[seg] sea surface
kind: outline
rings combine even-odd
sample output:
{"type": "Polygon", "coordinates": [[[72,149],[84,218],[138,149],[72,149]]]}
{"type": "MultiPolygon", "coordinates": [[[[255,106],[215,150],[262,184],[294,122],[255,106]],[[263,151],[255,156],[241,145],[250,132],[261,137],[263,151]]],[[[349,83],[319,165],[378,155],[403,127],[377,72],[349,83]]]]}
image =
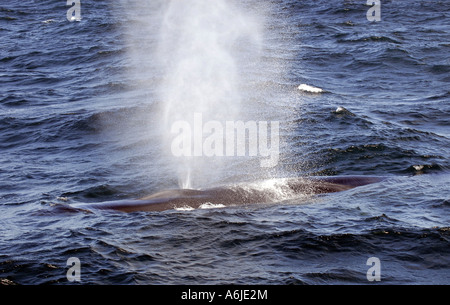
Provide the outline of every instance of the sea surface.
{"type": "MultiPolygon", "coordinates": [[[[280,154],[277,166],[269,169],[258,168],[255,158],[237,157],[216,170],[214,166],[198,168],[192,182],[199,189],[226,183],[279,177],[360,175],[386,177],[384,181],[346,191],[272,203],[190,210],[126,213],[107,211],[64,213],[54,206],[138,198],[162,190],[181,187],[173,156],[162,153],[159,118],[166,102],[160,95],[162,79],[167,76],[167,62],[152,60],[161,38],[159,32],[169,1],[80,1],[81,19],[68,21],[66,0],[27,1],[11,0],[0,3],[0,280],[2,284],[265,284],[450,284],[450,2],[425,0],[381,0],[380,21],[369,21],[366,14],[372,7],[363,0],[334,1],[324,0],[244,0],[234,2],[237,11],[259,20],[259,54],[246,60],[236,55],[241,100],[239,106],[243,120],[280,121],[280,154]],[[80,281],[70,282],[68,259],[79,258],[80,281]],[[298,90],[300,84],[322,88],[322,94],[298,90]],[[374,270],[368,260],[376,257],[380,261],[374,270]],[[369,273],[380,279],[371,283],[369,273]]],[[[245,41],[230,49],[245,52],[249,48],[245,41]]],[[[216,15],[211,14],[212,30],[216,15]]]]}

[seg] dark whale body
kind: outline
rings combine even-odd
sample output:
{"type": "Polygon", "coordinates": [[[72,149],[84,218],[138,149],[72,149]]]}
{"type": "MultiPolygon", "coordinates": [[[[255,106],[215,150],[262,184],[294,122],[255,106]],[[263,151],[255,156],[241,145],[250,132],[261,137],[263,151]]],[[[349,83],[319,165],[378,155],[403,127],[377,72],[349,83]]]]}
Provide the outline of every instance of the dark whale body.
{"type": "Polygon", "coordinates": [[[271,179],[247,183],[241,183],[201,190],[185,189],[178,189],[162,191],[149,196],[134,200],[125,200],[113,201],[89,204],[73,205],[64,205],[65,208],[79,210],[112,210],[124,212],[149,211],[162,211],[180,208],[189,209],[196,209],[205,204],[211,204],[215,206],[230,206],[278,202],[289,199],[293,199],[303,195],[309,195],[338,192],[381,181],[383,177],[338,176],[340,177],[285,178],[271,179]]]}

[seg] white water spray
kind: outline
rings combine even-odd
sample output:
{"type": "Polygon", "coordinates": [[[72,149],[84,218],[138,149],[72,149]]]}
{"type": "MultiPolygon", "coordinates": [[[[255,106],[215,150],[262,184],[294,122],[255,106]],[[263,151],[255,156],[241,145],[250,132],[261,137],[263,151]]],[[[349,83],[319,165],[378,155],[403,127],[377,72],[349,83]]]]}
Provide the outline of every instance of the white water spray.
{"type": "MultiPolygon", "coordinates": [[[[165,131],[164,146],[168,150],[174,135],[170,134],[171,126],[178,121],[184,121],[194,126],[194,113],[201,113],[205,121],[220,121],[239,119],[242,101],[241,84],[244,80],[243,75],[245,62],[254,59],[260,47],[261,37],[260,24],[255,18],[231,1],[227,0],[172,0],[165,6],[158,43],[156,58],[161,64],[163,78],[159,93],[163,105],[161,122],[165,131]]],[[[206,181],[219,171],[223,160],[196,156],[174,158],[180,180],[180,187],[191,188],[206,181]]]]}
{"type": "MultiPolygon", "coordinates": [[[[242,175],[256,174],[261,158],[231,158],[227,156],[175,156],[171,150],[172,142],[177,135],[173,134],[172,127],[177,122],[182,121],[191,126],[197,126],[193,119],[200,114],[204,122],[212,122],[214,126],[225,126],[226,122],[253,121],[261,118],[257,114],[249,113],[249,99],[255,104],[255,91],[262,97],[261,84],[272,78],[261,65],[263,56],[267,56],[263,47],[266,21],[264,13],[265,9],[259,1],[209,0],[155,0],[134,3],[132,8],[125,4],[131,22],[126,25],[130,57],[132,61],[131,76],[138,91],[142,90],[144,96],[150,92],[151,103],[157,105],[149,116],[149,133],[154,141],[161,144],[164,167],[160,170],[173,179],[173,174],[177,175],[180,188],[192,188],[203,187],[219,182],[223,176],[228,177],[225,169],[242,171],[242,175]],[[262,75],[263,79],[259,84],[258,91],[254,86],[262,75]]],[[[200,130],[202,136],[206,137],[215,131],[200,130]]],[[[272,60],[270,70],[274,67],[272,60]]],[[[241,174],[231,173],[237,176],[241,174]]]]}

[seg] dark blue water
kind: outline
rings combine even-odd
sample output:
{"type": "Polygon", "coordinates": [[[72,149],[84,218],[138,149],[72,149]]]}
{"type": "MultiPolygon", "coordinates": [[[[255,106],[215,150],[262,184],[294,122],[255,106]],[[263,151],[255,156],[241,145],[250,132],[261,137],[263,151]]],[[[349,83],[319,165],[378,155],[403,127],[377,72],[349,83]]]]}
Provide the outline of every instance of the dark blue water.
{"type": "MultiPolygon", "coordinates": [[[[265,15],[262,69],[251,68],[246,76],[256,90],[246,90],[244,102],[248,118],[259,111],[272,119],[280,121],[281,151],[278,167],[260,176],[347,175],[367,175],[388,176],[387,180],[347,191],[277,204],[182,211],[123,213],[55,213],[52,204],[70,204],[134,198],[164,189],[178,187],[179,178],[171,171],[170,159],[160,154],[156,118],[162,102],[156,93],[161,76],[152,62],[132,55],[129,34],[142,20],[128,11],[128,1],[81,1],[82,21],[68,22],[66,1],[11,1],[0,3],[0,278],[3,283],[34,284],[68,284],[66,262],[72,256],[80,259],[82,284],[367,284],[368,257],[378,257],[381,264],[381,284],[450,284],[450,278],[450,56],[450,3],[446,1],[381,1],[381,22],[369,22],[365,14],[369,8],[363,0],[345,1],[247,1],[238,2],[242,10],[265,15]],[[312,94],[299,91],[296,86],[303,83],[323,88],[324,94],[312,94]],[[141,73],[128,73],[137,66],[142,68],[141,73]],[[346,111],[336,112],[337,107],[344,107],[346,111]]],[[[213,183],[254,179],[255,173],[243,169],[242,163],[221,172],[213,183]]],[[[135,33],[144,49],[158,43],[157,29],[135,33]]],[[[147,1],[148,19],[158,24],[164,1],[147,1]]]]}

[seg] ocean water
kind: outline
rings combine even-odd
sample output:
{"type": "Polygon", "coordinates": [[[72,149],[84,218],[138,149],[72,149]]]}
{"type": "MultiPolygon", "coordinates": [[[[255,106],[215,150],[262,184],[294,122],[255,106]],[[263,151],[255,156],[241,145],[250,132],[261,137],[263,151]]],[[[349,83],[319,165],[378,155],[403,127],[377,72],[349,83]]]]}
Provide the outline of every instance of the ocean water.
{"type": "MultiPolygon", "coordinates": [[[[81,19],[69,22],[66,1],[10,1],[0,3],[0,283],[35,284],[242,284],[450,284],[450,17],[450,2],[426,0],[398,1],[381,0],[380,21],[369,21],[366,14],[371,7],[363,0],[333,1],[237,0],[227,18],[197,1],[199,11],[177,10],[177,1],[80,1],[81,19]],[[168,102],[161,93],[180,88],[161,85],[171,75],[174,56],[187,50],[188,42],[164,46],[172,55],[161,61],[161,30],[169,17],[181,19],[192,17],[182,32],[193,33],[209,29],[204,35],[192,36],[201,41],[218,27],[222,32],[244,34],[231,45],[221,46],[229,52],[225,61],[213,62],[214,71],[231,60],[236,67],[222,70],[220,85],[231,75],[236,78],[232,98],[225,103],[214,104],[218,113],[238,106],[240,113],[235,119],[280,122],[280,153],[277,167],[261,168],[253,157],[223,158],[212,166],[207,158],[188,164],[190,171],[181,170],[178,161],[164,152],[160,118],[168,102]],[[137,198],[165,189],[180,187],[180,180],[186,182],[186,172],[193,187],[206,187],[237,181],[254,181],[261,178],[307,176],[387,176],[387,180],[347,191],[273,203],[191,210],[125,213],[105,211],[90,213],[60,213],[53,206],[137,198]],[[71,282],[67,276],[71,256],[80,259],[80,282],[71,282]],[[368,258],[379,258],[379,282],[368,281],[368,258]],[[300,84],[322,88],[322,94],[298,90],[300,84]],[[236,27],[236,20],[250,20],[236,27]]],[[[220,90],[209,92],[205,108],[220,90]]],[[[188,87],[184,88],[175,96],[184,96],[188,87]]]]}

